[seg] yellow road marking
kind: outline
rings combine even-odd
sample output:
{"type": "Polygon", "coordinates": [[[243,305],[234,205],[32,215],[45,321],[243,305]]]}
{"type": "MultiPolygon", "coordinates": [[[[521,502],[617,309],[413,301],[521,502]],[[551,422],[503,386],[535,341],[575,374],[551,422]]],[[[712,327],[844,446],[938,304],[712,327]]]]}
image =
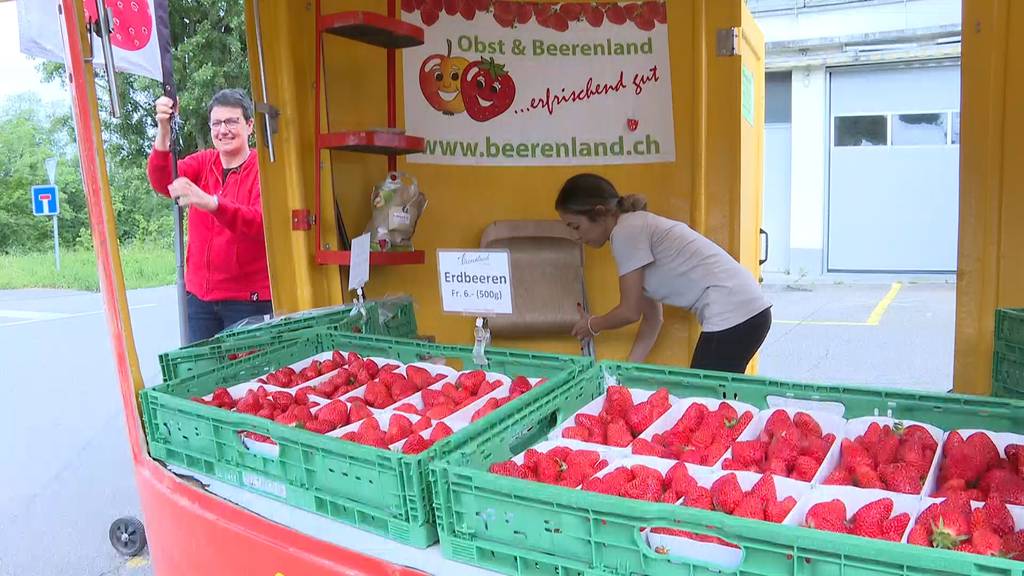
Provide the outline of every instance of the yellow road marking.
{"type": "Polygon", "coordinates": [[[138,557],[133,557],[126,562],[126,565],[128,568],[135,569],[143,567],[149,564],[149,561],[147,557],[137,556],[138,557]]]}
{"type": "Polygon", "coordinates": [[[809,325],[816,326],[878,326],[887,309],[895,299],[902,287],[902,283],[894,282],[885,296],[879,302],[873,310],[865,322],[833,321],[772,320],[776,324],[809,325]]]}
{"type": "Polygon", "coordinates": [[[901,289],[902,284],[898,282],[893,282],[889,291],[876,306],[874,310],[871,313],[867,321],[867,324],[873,326],[878,326],[885,312],[889,306],[894,300],[901,289]]]}

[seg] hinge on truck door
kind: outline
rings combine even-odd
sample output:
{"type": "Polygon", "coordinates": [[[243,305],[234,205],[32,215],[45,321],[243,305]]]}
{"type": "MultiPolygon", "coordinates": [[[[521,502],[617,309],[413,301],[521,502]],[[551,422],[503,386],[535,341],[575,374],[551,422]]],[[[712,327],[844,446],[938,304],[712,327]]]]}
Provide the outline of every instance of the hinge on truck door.
{"type": "Polygon", "coordinates": [[[307,209],[299,209],[295,210],[292,210],[292,231],[310,231],[315,223],[316,217],[307,209]]]}
{"type": "Polygon", "coordinates": [[[716,37],[716,54],[719,56],[734,56],[739,54],[740,29],[736,26],[731,28],[725,28],[717,30],[716,37]]]}

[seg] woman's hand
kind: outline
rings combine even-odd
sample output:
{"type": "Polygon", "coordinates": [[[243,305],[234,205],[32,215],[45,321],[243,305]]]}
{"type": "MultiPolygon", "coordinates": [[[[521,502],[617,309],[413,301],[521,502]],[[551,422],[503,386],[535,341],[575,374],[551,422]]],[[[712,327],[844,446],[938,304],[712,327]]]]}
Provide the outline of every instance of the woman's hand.
{"type": "Polygon", "coordinates": [[[574,326],[572,330],[572,335],[581,341],[589,339],[596,335],[591,330],[592,316],[584,310],[581,304],[577,304],[577,308],[579,319],[574,326]]]}
{"type": "Polygon", "coordinates": [[[170,184],[168,188],[171,198],[175,200],[179,206],[185,207],[194,205],[198,208],[208,212],[216,210],[218,206],[218,202],[217,198],[203,191],[189,179],[184,177],[179,177],[170,184]]]}

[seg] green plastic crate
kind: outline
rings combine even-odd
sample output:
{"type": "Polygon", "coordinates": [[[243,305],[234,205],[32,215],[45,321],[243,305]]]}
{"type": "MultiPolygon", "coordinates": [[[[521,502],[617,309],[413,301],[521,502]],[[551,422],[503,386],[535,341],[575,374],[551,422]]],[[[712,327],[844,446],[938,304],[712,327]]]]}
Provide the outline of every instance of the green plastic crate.
{"type": "Polygon", "coordinates": [[[488,351],[488,371],[548,378],[547,382],[415,457],[381,450],[284,426],[254,416],[227,411],[193,402],[189,398],[208,394],[219,386],[231,386],[330,349],[354,350],[362,355],[393,358],[406,363],[440,358],[453,367],[474,368],[471,348],[430,344],[419,341],[345,334],[330,330],[307,331],[295,341],[239,360],[219,370],[210,370],[142,391],[143,417],[150,453],[154,458],[364,529],[412,546],[427,547],[437,541],[428,466],[433,459],[505,419],[511,420],[530,399],[568,387],[591,363],[588,359],[496,349],[488,351]],[[277,459],[251,453],[241,442],[240,434],[245,430],[272,437],[280,447],[277,459]]]}
{"type": "Polygon", "coordinates": [[[864,387],[799,384],[747,376],[604,362],[579,379],[577,385],[534,399],[515,417],[465,443],[431,466],[442,551],[447,558],[511,575],[608,576],[661,576],[731,574],[766,576],[969,575],[1024,576],[1024,563],[948,551],[942,551],[755,521],[679,506],[648,503],[487,474],[488,464],[510,458],[544,437],[559,423],[604,391],[605,373],[613,375],[625,386],[648,389],[666,386],[673,395],[736,399],[766,409],[768,396],[844,402],[848,418],[877,415],[927,422],[943,428],[976,427],[999,431],[1024,431],[1024,404],[1020,401],[875,389],[864,387]],[[642,539],[640,527],[667,526],[717,536],[742,547],[745,559],[738,570],[723,569],[694,558],[670,558],[653,552],[642,539]]]}
{"type": "Polygon", "coordinates": [[[1024,399],[1024,346],[1014,346],[1008,343],[1001,343],[996,346],[993,363],[993,381],[992,392],[994,396],[1005,398],[1024,399]]]}
{"type": "Polygon", "coordinates": [[[1019,348],[1024,348],[1024,308],[1005,308],[997,310],[996,314],[995,331],[995,343],[997,347],[1001,344],[1009,344],[1019,348]]]}

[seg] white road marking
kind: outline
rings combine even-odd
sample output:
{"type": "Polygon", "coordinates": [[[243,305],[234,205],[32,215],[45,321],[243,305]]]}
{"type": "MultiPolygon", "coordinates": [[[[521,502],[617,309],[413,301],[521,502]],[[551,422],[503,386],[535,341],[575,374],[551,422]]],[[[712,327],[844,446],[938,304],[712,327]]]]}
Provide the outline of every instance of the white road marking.
{"type": "MultiPolygon", "coordinates": [[[[88,312],[68,314],[44,313],[34,313],[32,314],[47,316],[45,317],[34,317],[29,319],[12,322],[0,323],[0,328],[15,326],[45,321],[58,320],[103,314],[104,310],[97,310],[88,312]]],[[[159,304],[151,303],[132,306],[128,306],[130,310],[134,310],[155,307],[159,304]]],[[[0,310],[0,317],[4,317],[6,311],[0,310]]]]}

